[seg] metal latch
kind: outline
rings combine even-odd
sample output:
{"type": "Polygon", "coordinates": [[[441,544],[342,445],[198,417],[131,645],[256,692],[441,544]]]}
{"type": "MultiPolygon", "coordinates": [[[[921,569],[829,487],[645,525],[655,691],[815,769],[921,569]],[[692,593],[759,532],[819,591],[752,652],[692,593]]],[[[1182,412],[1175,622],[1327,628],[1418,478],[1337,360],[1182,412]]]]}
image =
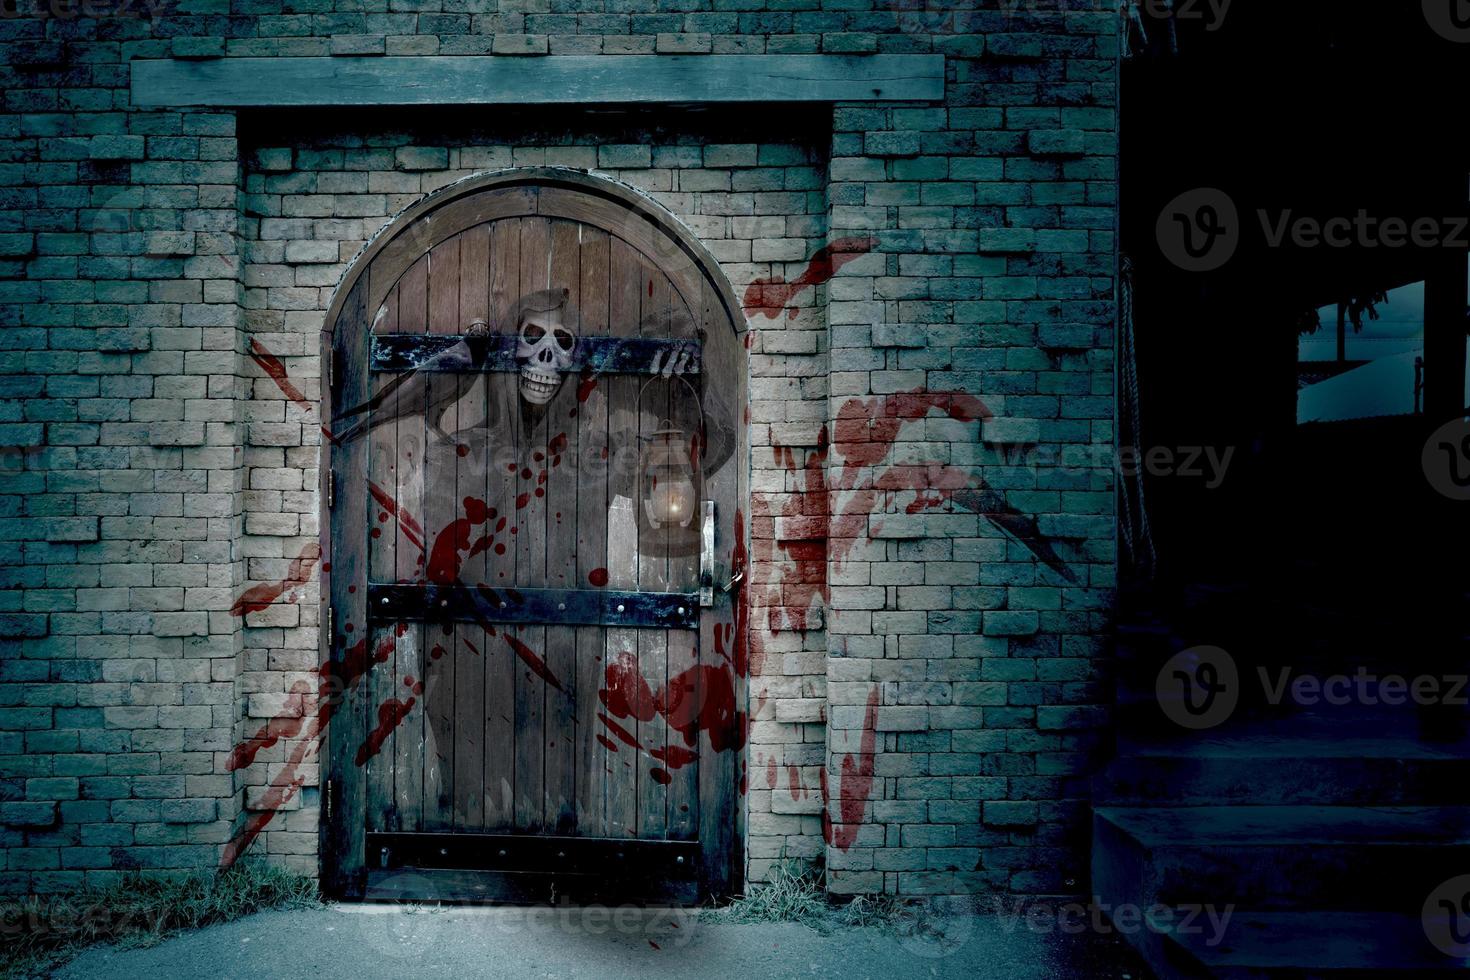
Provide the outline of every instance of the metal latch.
{"type": "Polygon", "coordinates": [[[699,602],[701,607],[712,607],[713,601],[715,526],[715,502],[707,500],[703,505],[702,535],[699,588],[699,602]]]}

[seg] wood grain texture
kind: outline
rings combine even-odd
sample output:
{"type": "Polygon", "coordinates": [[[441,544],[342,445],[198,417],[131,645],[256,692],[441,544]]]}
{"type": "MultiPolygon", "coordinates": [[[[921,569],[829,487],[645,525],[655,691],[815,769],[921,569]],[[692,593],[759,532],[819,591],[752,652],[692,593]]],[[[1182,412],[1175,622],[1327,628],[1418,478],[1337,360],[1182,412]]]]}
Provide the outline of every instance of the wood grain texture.
{"type": "Polygon", "coordinates": [[[944,97],[944,59],[942,55],[777,55],[702,55],[568,56],[533,58],[496,56],[239,58],[200,60],[138,60],[131,63],[131,103],[136,108],[199,106],[217,107],[637,103],[935,101],[944,97]]]}

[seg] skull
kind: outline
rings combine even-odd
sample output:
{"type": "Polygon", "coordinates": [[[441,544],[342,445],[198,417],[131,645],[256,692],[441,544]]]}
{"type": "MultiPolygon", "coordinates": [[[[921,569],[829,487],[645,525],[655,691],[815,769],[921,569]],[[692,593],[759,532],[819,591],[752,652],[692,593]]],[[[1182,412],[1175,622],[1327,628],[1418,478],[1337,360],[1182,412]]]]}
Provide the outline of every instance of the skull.
{"type": "Polygon", "coordinates": [[[550,401],[561,385],[564,373],[570,368],[577,337],[563,322],[563,307],[557,307],[546,311],[527,310],[522,316],[517,341],[516,358],[520,368],[520,391],[523,398],[531,404],[542,405],[550,401]]]}

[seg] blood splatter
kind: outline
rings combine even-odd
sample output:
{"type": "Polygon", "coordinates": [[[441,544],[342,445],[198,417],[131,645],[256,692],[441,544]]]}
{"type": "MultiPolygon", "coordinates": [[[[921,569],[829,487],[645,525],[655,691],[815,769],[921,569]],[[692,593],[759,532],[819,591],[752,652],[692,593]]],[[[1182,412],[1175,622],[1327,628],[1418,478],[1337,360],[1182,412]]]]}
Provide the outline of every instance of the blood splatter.
{"type": "Polygon", "coordinates": [[[313,407],[290,379],[285,367],[278,357],[271,352],[255,337],[250,340],[250,356],[275,383],[288,399],[309,413],[313,407]]]}
{"type": "Polygon", "coordinates": [[[874,784],[874,755],[876,747],[876,724],[880,691],[874,686],[868,698],[858,755],[844,754],[840,763],[841,779],[836,783],[840,823],[834,823],[830,812],[827,767],[818,772],[823,801],[822,824],[824,841],[844,851],[848,850],[855,842],[860,831],[865,809],[874,784]]]}
{"type": "Polygon", "coordinates": [[[437,534],[431,548],[426,573],[427,580],[436,584],[449,585],[457,583],[462,564],[467,556],[462,554],[471,548],[471,530],[494,516],[494,509],[489,509],[483,500],[465,496],[463,503],[466,516],[453,521],[437,534]]]}
{"type": "Polygon", "coordinates": [[[388,736],[405,719],[416,703],[416,698],[410,697],[405,701],[390,698],[378,707],[378,725],[367,737],[366,742],[358,748],[354,761],[356,765],[362,766],[371,758],[379,753],[388,736]]]}
{"type": "Polygon", "coordinates": [[[605,688],[599,692],[600,701],[616,716],[622,718],[631,717],[643,722],[651,721],[657,713],[659,703],[640,673],[636,659],[632,654],[623,652],[610,659],[605,669],[605,688]]]}
{"type": "Polygon", "coordinates": [[[416,547],[423,549],[423,528],[410,512],[402,507],[395,498],[375,482],[370,481],[368,485],[370,493],[383,509],[395,517],[406,538],[416,547]]]}
{"type": "Polygon", "coordinates": [[[287,695],[282,711],[273,717],[252,736],[234,747],[226,762],[226,770],[231,772],[249,766],[259,752],[274,745],[282,738],[292,738],[299,734],[306,721],[304,698],[310,687],[306,682],[298,682],[287,695]]]}
{"type": "Polygon", "coordinates": [[[583,368],[576,391],[576,398],[579,403],[585,403],[596,388],[598,383],[590,368],[583,368]]]}
{"type": "MultiPolygon", "coordinates": [[[[805,269],[797,278],[788,283],[779,275],[758,279],[748,287],[744,296],[744,309],[747,315],[763,314],[767,319],[776,319],[802,290],[827,283],[843,265],[869,252],[878,244],[877,239],[870,237],[849,237],[835,240],[817,250],[809,259],[805,269]]],[[[794,316],[794,308],[789,315],[794,316]]]]}
{"type": "Polygon", "coordinates": [[[296,587],[305,584],[310,578],[313,567],[320,558],[321,548],[319,542],[308,542],[302,549],[297,558],[290,563],[285,578],[278,582],[259,584],[248,589],[239,596],[229,611],[231,616],[239,617],[266,609],[289,590],[286,602],[295,603],[300,599],[296,587]]]}
{"type": "Polygon", "coordinates": [[[503,637],[516,654],[538,677],[558,690],[565,691],[561,683],[551,672],[541,658],[521,641],[507,633],[503,637]]]}
{"type": "Polygon", "coordinates": [[[650,775],[653,780],[658,783],[666,786],[670,784],[672,780],[671,775],[665,770],[661,768],[651,768],[650,775]]]}

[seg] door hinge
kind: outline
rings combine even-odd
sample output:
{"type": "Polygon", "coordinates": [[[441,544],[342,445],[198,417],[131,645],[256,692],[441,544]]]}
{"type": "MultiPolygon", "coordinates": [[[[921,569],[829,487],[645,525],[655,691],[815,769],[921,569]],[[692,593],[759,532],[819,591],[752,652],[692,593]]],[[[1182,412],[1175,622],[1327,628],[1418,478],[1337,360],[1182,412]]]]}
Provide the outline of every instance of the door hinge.
{"type": "Polygon", "coordinates": [[[334,348],[328,352],[326,360],[326,380],[328,392],[334,388],[336,352],[334,348]]]}
{"type": "Polygon", "coordinates": [[[326,821],[330,824],[332,819],[333,807],[333,781],[329,778],[325,783],[323,801],[326,821]]]}
{"type": "Polygon", "coordinates": [[[335,637],[334,622],[334,609],[329,605],[326,610],[326,624],[327,628],[329,649],[335,637]]]}
{"type": "Polygon", "coordinates": [[[335,499],[335,472],[329,469],[327,477],[326,498],[327,496],[327,507],[330,509],[334,507],[335,499]]]}

